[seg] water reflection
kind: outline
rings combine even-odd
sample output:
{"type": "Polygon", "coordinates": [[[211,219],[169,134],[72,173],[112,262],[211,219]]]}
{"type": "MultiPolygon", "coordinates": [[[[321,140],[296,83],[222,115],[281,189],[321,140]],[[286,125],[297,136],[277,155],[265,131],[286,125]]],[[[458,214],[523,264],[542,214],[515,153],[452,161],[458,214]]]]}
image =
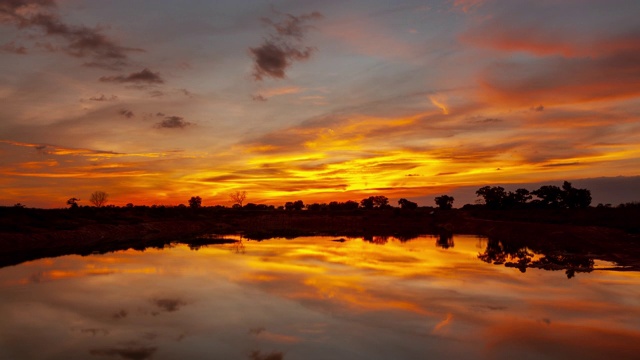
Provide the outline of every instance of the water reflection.
{"type": "Polygon", "coordinates": [[[548,270],[564,270],[569,279],[574,277],[576,273],[587,273],[593,271],[595,263],[594,258],[589,256],[589,254],[574,254],[563,252],[554,252],[544,253],[540,256],[534,259],[535,254],[527,247],[520,244],[514,244],[510,242],[504,242],[494,239],[489,239],[485,251],[477,256],[479,259],[485,262],[519,269],[522,273],[526,272],[527,268],[534,268],[548,270]]]}
{"type": "Polygon", "coordinates": [[[453,238],[453,234],[449,233],[441,233],[438,237],[436,241],[436,246],[445,249],[453,248],[455,245],[453,238]]]}
{"type": "MultiPolygon", "coordinates": [[[[581,262],[476,236],[422,236],[408,241],[393,237],[276,239],[258,242],[237,237],[200,239],[198,244],[177,245],[163,249],[134,250],[91,256],[68,256],[29,262],[0,270],[0,359],[176,359],[385,359],[462,358],[510,359],[520,357],[535,359],[598,358],[634,358],[640,349],[640,277],[638,273],[598,270],[569,281],[562,274],[541,270],[546,266],[580,268],[581,262]],[[520,271],[503,265],[514,264],[520,271]]],[[[590,269],[599,269],[592,261],[590,269]]]]}

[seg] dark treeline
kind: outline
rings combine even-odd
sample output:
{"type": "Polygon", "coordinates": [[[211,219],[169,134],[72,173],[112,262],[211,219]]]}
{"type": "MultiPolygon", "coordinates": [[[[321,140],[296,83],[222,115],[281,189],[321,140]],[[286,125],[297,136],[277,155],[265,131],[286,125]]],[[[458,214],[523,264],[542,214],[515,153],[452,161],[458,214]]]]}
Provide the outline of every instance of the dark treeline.
{"type": "MultiPolygon", "coordinates": [[[[387,197],[382,195],[370,196],[359,201],[348,200],[343,202],[333,201],[326,203],[306,203],[302,200],[288,201],[280,206],[250,203],[243,204],[246,197],[246,192],[231,194],[234,203],[230,208],[222,205],[202,206],[203,199],[199,196],[192,196],[186,204],[172,205],[136,205],[129,203],[124,206],[107,205],[108,193],[97,191],[91,195],[90,201],[92,206],[78,204],[80,200],[74,197],[69,199],[66,204],[70,210],[90,212],[89,208],[120,209],[132,210],[154,214],[187,210],[207,210],[219,211],[228,210],[267,211],[300,211],[304,210],[313,212],[400,209],[404,210],[429,209],[435,209],[431,206],[420,206],[415,202],[402,198],[398,200],[398,206],[391,205],[387,197]]],[[[526,209],[582,209],[591,207],[592,198],[590,190],[574,188],[570,182],[564,181],[563,186],[545,185],[533,191],[522,188],[512,191],[508,191],[499,186],[485,186],[478,189],[475,194],[479,197],[475,204],[465,204],[462,209],[478,209],[501,210],[526,209]]],[[[453,208],[454,198],[448,195],[441,195],[434,198],[435,207],[442,210],[448,210],[453,208]]],[[[18,209],[25,209],[26,205],[18,203],[11,207],[0,207],[6,213],[18,209]]],[[[617,206],[617,208],[640,208],[640,202],[629,202],[617,206]]],[[[598,204],[598,208],[603,207],[612,208],[611,204],[598,204]]]]}
{"type": "Polygon", "coordinates": [[[536,190],[532,191],[522,188],[517,189],[513,192],[507,191],[502,187],[497,187],[485,186],[476,191],[477,196],[482,197],[485,203],[480,206],[495,210],[531,208],[567,208],[571,209],[578,208],[588,208],[592,200],[590,189],[578,189],[573,187],[570,182],[564,181],[562,187],[547,185],[543,186],[536,190]],[[534,195],[538,199],[533,199],[534,195]]]}

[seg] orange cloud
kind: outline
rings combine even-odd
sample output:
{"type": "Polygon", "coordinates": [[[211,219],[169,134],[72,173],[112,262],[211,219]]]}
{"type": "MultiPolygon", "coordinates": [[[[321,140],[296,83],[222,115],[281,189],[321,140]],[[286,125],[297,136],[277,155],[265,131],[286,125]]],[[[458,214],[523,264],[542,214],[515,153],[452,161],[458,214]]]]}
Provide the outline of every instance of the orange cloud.
{"type": "Polygon", "coordinates": [[[560,59],[556,58],[541,60],[535,63],[512,63],[496,64],[488,68],[481,76],[479,80],[482,89],[482,93],[489,101],[500,104],[513,105],[528,107],[534,104],[552,105],[578,103],[586,103],[596,101],[625,99],[636,97],[640,94],[640,43],[637,52],[631,53],[607,54],[597,58],[560,59]]]}

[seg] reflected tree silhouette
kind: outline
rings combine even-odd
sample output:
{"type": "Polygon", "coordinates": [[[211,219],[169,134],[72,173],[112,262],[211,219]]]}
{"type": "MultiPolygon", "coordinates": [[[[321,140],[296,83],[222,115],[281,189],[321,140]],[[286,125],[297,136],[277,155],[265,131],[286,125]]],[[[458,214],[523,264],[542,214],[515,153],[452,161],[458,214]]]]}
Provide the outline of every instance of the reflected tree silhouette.
{"type": "Polygon", "coordinates": [[[550,250],[543,250],[535,253],[527,247],[520,244],[516,245],[507,245],[510,243],[489,238],[484,252],[478,255],[479,259],[490,264],[499,265],[516,268],[523,273],[529,268],[533,268],[556,271],[557,270],[564,270],[569,279],[574,277],[577,272],[591,272],[594,268],[594,259],[590,256],[579,254],[570,254],[554,252],[550,250]],[[534,259],[537,253],[539,258],[534,259]]]}
{"type": "Polygon", "coordinates": [[[453,234],[449,233],[441,233],[438,237],[436,241],[436,247],[443,248],[441,249],[446,249],[453,248],[454,246],[453,234]]]}
{"type": "Polygon", "coordinates": [[[284,353],[282,352],[277,351],[273,351],[269,353],[263,353],[259,350],[255,350],[250,353],[249,358],[249,359],[254,360],[280,360],[284,359],[284,353]]]}
{"type": "Polygon", "coordinates": [[[241,239],[232,244],[232,248],[236,254],[245,254],[245,247],[242,237],[241,239]]]}
{"type": "Polygon", "coordinates": [[[378,245],[385,245],[389,240],[389,236],[367,236],[363,237],[363,239],[368,242],[378,245]]]}

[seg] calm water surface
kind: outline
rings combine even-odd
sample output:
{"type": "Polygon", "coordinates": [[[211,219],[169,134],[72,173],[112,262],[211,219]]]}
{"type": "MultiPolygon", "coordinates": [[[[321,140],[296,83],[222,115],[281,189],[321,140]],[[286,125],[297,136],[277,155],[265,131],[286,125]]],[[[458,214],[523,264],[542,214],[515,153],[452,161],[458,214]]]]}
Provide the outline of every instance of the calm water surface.
{"type": "Polygon", "coordinates": [[[486,239],[457,235],[447,249],[436,247],[436,237],[423,237],[404,242],[392,238],[350,239],[340,243],[326,237],[249,241],[191,249],[186,244],[160,250],[128,251],[84,257],[72,256],[40,260],[0,269],[0,359],[250,359],[254,360],[313,359],[637,359],[640,355],[640,277],[639,273],[598,269],[609,265],[596,263],[596,270],[568,279],[564,272],[529,269],[523,274],[517,269],[481,262],[477,256],[487,248],[486,239]]]}

